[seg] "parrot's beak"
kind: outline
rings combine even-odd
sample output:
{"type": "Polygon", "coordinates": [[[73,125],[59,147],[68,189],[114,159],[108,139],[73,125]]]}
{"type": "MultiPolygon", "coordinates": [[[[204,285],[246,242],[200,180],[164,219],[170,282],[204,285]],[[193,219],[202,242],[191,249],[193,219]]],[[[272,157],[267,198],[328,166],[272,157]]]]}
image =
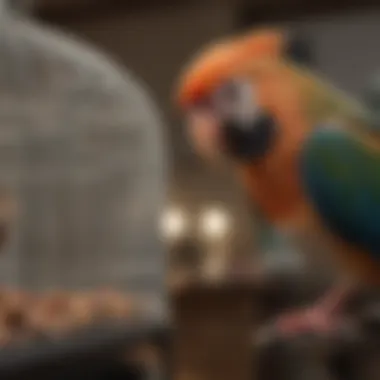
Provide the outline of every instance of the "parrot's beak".
{"type": "Polygon", "coordinates": [[[241,162],[250,162],[261,158],[269,151],[276,137],[276,124],[271,116],[264,114],[259,115],[242,125],[237,121],[223,122],[213,115],[209,113],[197,110],[188,114],[187,121],[187,132],[194,148],[199,155],[210,161],[225,161],[225,159],[231,159],[241,162]]]}
{"type": "Polygon", "coordinates": [[[234,119],[224,122],[222,130],[222,136],[224,151],[231,157],[240,162],[252,162],[260,159],[268,153],[276,137],[276,124],[273,118],[269,114],[261,113],[243,121],[235,120],[234,119]]]}

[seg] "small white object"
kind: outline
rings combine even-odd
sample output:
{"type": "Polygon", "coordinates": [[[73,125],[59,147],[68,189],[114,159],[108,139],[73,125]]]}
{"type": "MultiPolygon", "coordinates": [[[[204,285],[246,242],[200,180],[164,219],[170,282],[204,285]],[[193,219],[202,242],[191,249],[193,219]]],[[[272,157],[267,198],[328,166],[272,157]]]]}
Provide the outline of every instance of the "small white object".
{"type": "Polygon", "coordinates": [[[183,236],[186,232],[188,225],[188,220],[187,216],[184,211],[177,207],[172,207],[165,211],[162,216],[161,223],[161,232],[164,238],[168,240],[175,240],[183,236]]]}
{"type": "Polygon", "coordinates": [[[201,215],[200,218],[200,228],[203,235],[207,238],[211,240],[219,240],[227,235],[231,228],[231,218],[227,211],[221,208],[215,207],[206,209],[201,215]]]}

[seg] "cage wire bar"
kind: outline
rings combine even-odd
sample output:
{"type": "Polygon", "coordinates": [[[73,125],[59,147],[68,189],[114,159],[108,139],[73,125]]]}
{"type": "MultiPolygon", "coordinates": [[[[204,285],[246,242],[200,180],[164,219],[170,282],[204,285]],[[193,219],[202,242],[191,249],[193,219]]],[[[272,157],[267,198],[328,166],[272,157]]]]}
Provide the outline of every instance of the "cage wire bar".
{"type": "Polygon", "coordinates": [[[16,205],[16,217],[11,227],[11,237],[0,258],[0,283],[38,291],[49,289],[85,289],[103,286],[111,286],[144,296],[148,296],[155,305],[153,309],[159,313],[165,312],[165,252],[158,235],[157,220],[164,202],[166,165],[162,125],[158,111],[142,85],[130,73],[116,65],[103,54],[67,35],[40,25],[10,6],[12,0],[0,0],[0,194],[7,194],[16,205]]]}

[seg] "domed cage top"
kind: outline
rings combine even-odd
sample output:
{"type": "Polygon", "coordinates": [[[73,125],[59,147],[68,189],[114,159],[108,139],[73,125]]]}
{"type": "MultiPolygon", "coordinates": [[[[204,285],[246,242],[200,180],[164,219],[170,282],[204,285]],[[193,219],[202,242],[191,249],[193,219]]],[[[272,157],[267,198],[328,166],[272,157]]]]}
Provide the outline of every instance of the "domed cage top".
{"type": "Polygon", "coordinates": [[[164,295],[165,256],[157,231],[157,221],[164,200],[165,186],[165,162],[161,124],[154,105],[141,86],[132,75],[118,67],[102,54],[71,38],[35,24],[11,9],[7,9],[5,0],[1,0],[0,25],[0,223],[6,234],[0,258],[0,283],[36,291],[62,289],[75,290],[106,286],[115,288],[150,299],[151,309],[161,314],[164,310],[164,295]]]}

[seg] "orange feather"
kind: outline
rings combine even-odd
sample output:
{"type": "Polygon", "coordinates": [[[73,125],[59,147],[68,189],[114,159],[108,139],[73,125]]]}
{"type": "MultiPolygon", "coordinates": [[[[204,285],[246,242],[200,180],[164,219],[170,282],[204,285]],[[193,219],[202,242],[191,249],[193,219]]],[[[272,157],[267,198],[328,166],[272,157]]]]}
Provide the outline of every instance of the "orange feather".
{"type": "Polygon", "coordinates": [[[280,56],[284,43],[284,37],[282,33],[274,30],[270,30],[251,33],[242,38],[224,40],[203,52],[186,68],[180,81],[178,90],[176,96],[176,100],[181,107],[185,108],[204,96],[209,94],[215,87],[223,82],[223,80],[236,74],[251,60],[256,60],[259,58],[267,58],[280,56]]]}
{"type": "Polygon", "coordinates": [[[297,166],[299,150],[310,127],[303,106],[304,97],[300,88],[294,85],[294,79],[291,72],[287,67],[276,64],[271,65],[267,64],[262,70],[256,70],[254,79],[259,107],[270,113],[277,121],[279,129],[274,145],[270,152],[257,163],[240,166],[246,186],[254,200],[261,206],[262,210],[271,221],[276,224],[292,223],[303,218],[304,211],[310,208],[302,188],[297,166]]]}

